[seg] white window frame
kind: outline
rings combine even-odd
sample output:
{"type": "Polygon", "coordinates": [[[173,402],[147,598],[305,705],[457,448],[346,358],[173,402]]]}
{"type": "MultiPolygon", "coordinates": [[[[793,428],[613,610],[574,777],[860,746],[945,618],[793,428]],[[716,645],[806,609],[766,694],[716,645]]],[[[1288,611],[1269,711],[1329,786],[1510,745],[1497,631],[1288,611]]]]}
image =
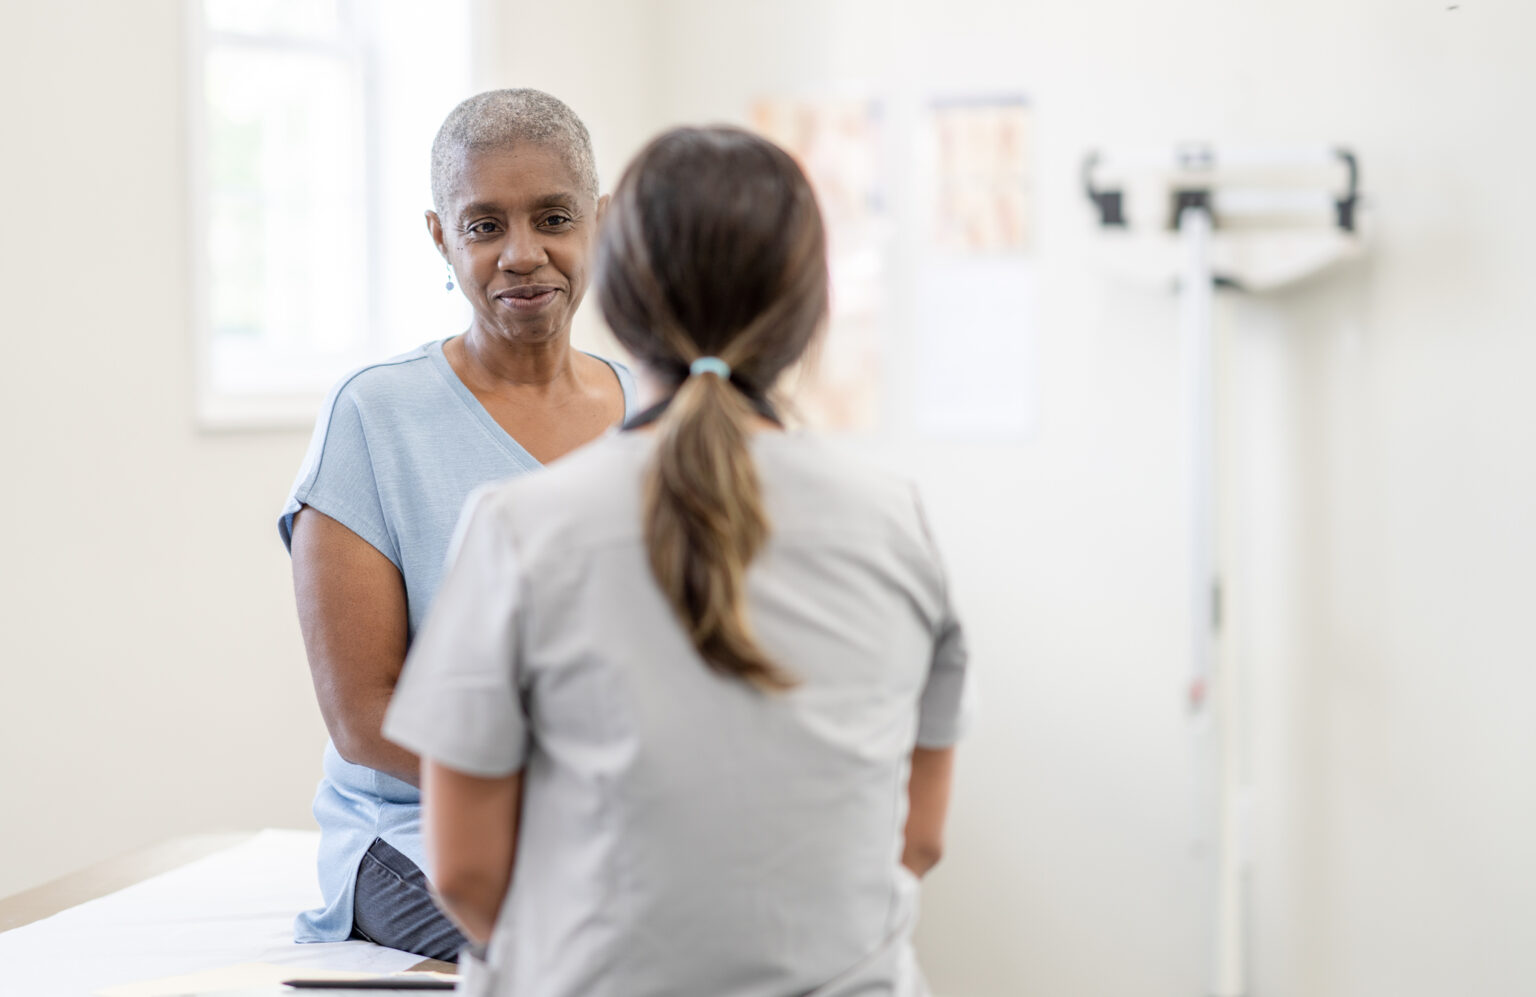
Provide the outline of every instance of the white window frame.
{"type": "MultiPolygon", "coordinates": [[[[298,37],[242,36],[214,32],[206,22],[203,0],[184,0],[186,23],[187,106],[186,111],[189,308],[193,345],[195,422],[201,429],[301,429],[311,426],[324,399],[326,389],[306,387],[258,392],[222,391],[214,376],[210,232],[213,218],[205,65],[213,44],[247,44],[288,51],[331,50],[351,62],[360,90],[363,114],[362,147],[365,239],[364,286],[357,289],[358,308],[364,311],[359,355],[369,360],[382,359],[407,347],[389,335],[379,315],[386,291],[380,230],[381,173],[380,120],[384,113],[378,75],[389,67],[380,67],[369,45],[370,0],[340,0],[351,31],[341,42],[319,42],[298,37]]],[[[451,15],[460,17],[464,32],[462,80],[452,90],[454,101],[468,95],[473,73],[468,61],[473,53],[472,0],[456,0],[433,5],[439,10],[458,5],[451,15]]],[[[443,279],[435,279],[430,260],[423,262],[422,287],[433,286],[442,295],[443,279]]],[[[426,163],[430,137],[411,153],[426,163]]],[[[447,331],[423,332],[414,342],[436,338],[447,331]]],[[[334,373],[338,379],[347,372],[341,368],[334,373]]],[[[427,246],[424,224],[421,245],[427,246]]]]}

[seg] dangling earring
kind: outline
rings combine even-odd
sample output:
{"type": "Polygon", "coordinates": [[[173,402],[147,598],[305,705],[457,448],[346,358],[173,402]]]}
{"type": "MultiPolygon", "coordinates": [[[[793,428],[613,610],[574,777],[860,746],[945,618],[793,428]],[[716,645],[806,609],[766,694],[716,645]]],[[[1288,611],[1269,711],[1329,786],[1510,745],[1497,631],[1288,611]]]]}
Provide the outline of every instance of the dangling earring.
{"type": "Polygon", "coordinates": [[[445,263],[448,273],[448,278],[445,285],[446,290],[450,292],[454,289],[455,285],[454,280],[454,273],[450,264],[445,263]]]}

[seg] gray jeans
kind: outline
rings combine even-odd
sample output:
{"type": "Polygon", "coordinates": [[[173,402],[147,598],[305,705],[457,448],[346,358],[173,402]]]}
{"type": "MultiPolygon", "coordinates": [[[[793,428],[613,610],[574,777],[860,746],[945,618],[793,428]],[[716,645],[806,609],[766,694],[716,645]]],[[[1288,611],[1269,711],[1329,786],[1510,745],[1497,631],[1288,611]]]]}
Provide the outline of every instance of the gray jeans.
{"type": "Polygon", "coordinates": [[[451,921],[436,905],[429,891],[426,877],[411,860],[381,839],[376,839],[362,859],[357,873],[354,904],[354,936],[389,947],[447,962],[457,962],[459,950],[468,942],[451,921]]]}

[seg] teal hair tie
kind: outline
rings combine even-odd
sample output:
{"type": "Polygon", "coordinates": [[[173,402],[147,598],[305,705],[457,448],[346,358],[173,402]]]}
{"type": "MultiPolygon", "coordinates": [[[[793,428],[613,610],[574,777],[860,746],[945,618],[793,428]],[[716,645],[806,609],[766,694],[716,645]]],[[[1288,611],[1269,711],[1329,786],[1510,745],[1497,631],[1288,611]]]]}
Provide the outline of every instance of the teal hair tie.
{"type": "Polygon", "coordinates": [[[714,373],[723,380],[729,380],[731,373],[731,368],[726,362],[715,356],[705,356],[694,360],[690,366],[690,375],[697,375],[707,373],[714,373]]]}

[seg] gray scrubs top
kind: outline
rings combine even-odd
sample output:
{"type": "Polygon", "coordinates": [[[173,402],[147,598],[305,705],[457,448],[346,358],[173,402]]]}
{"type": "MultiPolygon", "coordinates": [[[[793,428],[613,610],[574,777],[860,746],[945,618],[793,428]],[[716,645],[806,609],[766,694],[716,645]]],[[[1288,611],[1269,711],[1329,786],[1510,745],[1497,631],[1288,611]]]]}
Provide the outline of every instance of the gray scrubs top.
{"type": "Polygon", "coordinates": [[[913,994],[923,991],[908,945],[916,908],[916,880],[899,864],[911,749],[950,746],[960,735],[966,655],[943,573],[912,487],[814,437],[762,432],[751,441],[772,533],[748,573],[750,617],[764,650],[800,680],[787,694],[765,694],[704,667],[651,577],[641,531],[641,484],[655,440],[649,433],[621,433],[602,439],[536,475],[481,489],[466,507],[442,587],[412,650],[383,728],[389,739],[449,767],[486,778],[525,773],[515,870],[485,962],[465,965],[468,992],[583,997],[657,995],[913,994]]]}

